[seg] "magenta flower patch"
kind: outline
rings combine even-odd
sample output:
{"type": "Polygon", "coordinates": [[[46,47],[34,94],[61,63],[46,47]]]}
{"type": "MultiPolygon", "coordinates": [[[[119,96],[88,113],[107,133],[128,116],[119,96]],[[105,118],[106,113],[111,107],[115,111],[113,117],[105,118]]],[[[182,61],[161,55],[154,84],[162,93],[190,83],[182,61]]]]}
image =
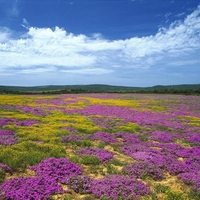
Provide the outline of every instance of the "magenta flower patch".
{"type": "Polygon", "coordinates": [[[25,178],[21,178],[11,179],[4,182],[0,187],[0,197],[2,198],[16,200],[25,200],[42,199],[46,200],[51,197],[52,194],[56,194],[64,192],[62,188],[55,180],[49,179],[45,179],[42,177],[29,177],[25,178]]]}
{"type": "Polygon", "coordinates": [[[1,168],[6,172],[12,172],[12,169],[8,166],[2,163],[0,163],[0,168],[1,168]]]}
{"type": "Polygon", "coordinates": [[[0,130],[0,145],[4,145],[3,146],[16,144],[18,141],[18,139],[12,131],[8,130],[0,130]]]}
{"type": "Polygon", "coordinates": [[[14,132],[13,132],[9,130],[0,130],[0,136],[3,135],[10,135],[14,136],[15,135],[14,132]]]}
{"type": "Polygon", "coordinates": [[[168,143],[173,142],[173,139],[171,133],[167,132],[153,132],[149,139],[159,141],[164,143],[168,143]]]}
{"type": "Polygon", "coordinates": [[[190,133],[190,136],[186,138],[187,141],[197,145],[200,145],[200,135],[196,133],[190,133]]]}
{"type": "Polygon", "coordinates": [[[9,124],[15,123],[17,120],[16,119],[4,118],[0,118],[0,126],[2,126],[2,127],[9,124]]]}
{"type": "Polygon", "coordinates": [[[97,197],[100,198],[104,196],[111,199],[116,200],[120,197],[122,197],[124,199],[133,199],[142,195],[146,195],[150,194],[150,191],[148,187],[143,183],[137,180],[133,177],[129,177],[117,175],[108,175],[101,179],[94,180],[91,189],[92,193],[97,197]]]}
{"type": "Polygon", "coordinates": [[[130,176],[138,178],[143,178],[150,177],[154,179],[155,180],[162,180],[164,178],[163,171],[162,169],[155,165],[151,163],[141,162],[137,162],[135,163],[129,164],[123,168],[123,172],[130,176]]]}
{"type": "Polygon", "coordinates": [[[16,125],[21,126],[31,126],[35,124],[38,124],[39,122],[35,120],[26,120],[22,121],[18,121],[16,124],[16,125]]]}
{"type": "Polygon", "coordinates": [[[113,153],[109,152],[108,150],[96,148],[85,148],[83,149],[82,149],[78,151],[78,155],[82,156],[83,155],[90,155],[97,156],[100,160],[102,162],[106,162],[110,161],[114,158],[113,153]]]}
{"type": "Polygon", "coordinates": [[[64,143],[72,141],[79,141],[83,139],[83,138],[78,136],[74,134],[68,134],[70,135],[62,136],[61,137],[61,141],[64,143]]]}
{"type": "Polygon", "coordinates": [[[94,180],[88,176],[84,175],[77,175],[79,176],[74,176],[68,179],[69,180],[65,183],[67,184],[69,188],[73,189],[76,193],[84,194],[91,193],[92,181],[94,180]]]}
{"type": "Polygon", "coordinates": [[[113,137],[112,134],[105,132],[96,132],[92,138],[92,139],[96,140],[100,140],[105,142],[108,143],[115,143],[119,141],[113,137]]]}
{"type": "Polygon", "coordinates": [[[187,184],[191,184],[192,185],[194,190],[198,193],[200,192],[200,172],[198,171],[195,172],[194,170],[193,172],[189,172],[180,174],[178,177],[182,179],[183,182],[187,184]]]}
{"type": "Polygon", "coordinates": [[[118,132],[114,134],[116,138],[120,138],[124,140],[123,141],[125,145],[132,144],[139,144],[142,142],[139,140],[139,136],[131,133],[125,132],[118,132]]]}
{"type": "Polygon", "coordinates": [[[61,183],[65,183],[68,179],[74,176],[79,175],[82,173],[82,170],[77,164],[73,163],[66,158],[48,158],[42,161],[38,164],[34,166],[31,166],[30,169],[35,171],[37,177],[42,177],[45,179],[55,180],[61,182],[61,183]]]}

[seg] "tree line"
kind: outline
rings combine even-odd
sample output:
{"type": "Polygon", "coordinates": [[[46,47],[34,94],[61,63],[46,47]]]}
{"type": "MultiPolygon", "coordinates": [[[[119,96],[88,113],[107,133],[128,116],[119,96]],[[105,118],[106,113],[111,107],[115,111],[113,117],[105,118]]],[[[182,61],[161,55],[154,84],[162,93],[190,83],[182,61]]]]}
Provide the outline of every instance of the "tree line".
{"type": "Polygon", "coordinates": [[[98,91],[83,89],[76,89],[58,90],[50,90],[36,91],[26,90],[28,91],[12,90],[0,90],[0,94],[14,94],[18,95],[39,94],[49,94],[47,95],[54,94],[74,94],[93,93],[131,93],[150,94],[174,94],[193,95],[200,95],[200,89],[193,89],[195,90],[189,89],[169,89],[165,88],[167,89],[157,89],[147,90],[143,89],[139,90],[129,90],[131,91],[123,90],[109,90],[109,91],[105,89],[106,90],[96,90],[98,91]]]}

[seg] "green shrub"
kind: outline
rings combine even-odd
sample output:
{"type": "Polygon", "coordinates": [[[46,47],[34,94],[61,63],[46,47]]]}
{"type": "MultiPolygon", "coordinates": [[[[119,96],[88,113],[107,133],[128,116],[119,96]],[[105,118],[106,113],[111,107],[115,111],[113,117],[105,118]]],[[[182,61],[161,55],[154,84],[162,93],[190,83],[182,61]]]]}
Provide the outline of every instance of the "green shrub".
{"type": "Polygon", "coordinates": [[[76,163],[80,163],[80,157],[75,155],[74,156],[70,156],[69,159],[71,162],[76,163]]]}
{"type": "Polygon", "coordinates": [[[188,195],[189,199],[199,200],[200,198],[200,192],[197,192],[193,190],[191,190],[188,195]]]}
{"type": "Polygon", "coordinates": [[[111,165],[113,164],[108,163],[106,165],[105,163],[106,170],[107,168],[107,173],[110,174],[119,174],[119,172],[116,168],[111,165]]]}
{"type": "Polygon", "coordinates": [[[66,156],[65,150],[62,146],[53,144],[38,144],[31,142],[26,141],[28,142],[23,142],[12,146],[8,146],[4,147],[1,151],[0,158],[0,162],[5,164],[9,166],[14,170],[16,170],[20,168],[20,170],[25,170],[27,166],[36,164],[40,162],[42,160],[49,157],[57,157],[55,158],[64,157],[66,156]]]}
{"type": "Polygon", "coordinates": [[[186,200],[187,199],[182,192],[176,191],[167,190],[166,193],[166,197],[163,199],[168,200],[186,200]]]}
{"type": "Polygon", "coordinates": [[[154,188],[154,191],[157,193],[166,193],[169,189],[170,191],[170,187],[161,185],[162,184],[156,184],[154,188]]]}
{"type": "Polygon", "coordinates": [[[92,142],[90,140],[86,139],[78,141],[74,141],[74,145],[75,143],[77,146],[84,147],[89,147],[93,146],[92,142]]]}
{"type": "Polygon", "coordinates": [[[124,166],[126,164],[117,159],[114,159],[110,162],[114,165],[119,166],[124,166]]]}
{"type": "Polygon", "coordinates": [[[5,172],[0,166],[0,185],[4,182],[5,176],[5,172]]]}
{"type": "Polygon", "coordinates": [[[105,146],[105,142],[101,141],[98,145],[97,147],[101,149],[103,149],[105,146]]]}
{"type": "Polygon", "coordinates": [[[100,159],[98,157],[91,155],[85,155],[81,156],[81,163],[87,165],[87,164],[98,165],[100,164],[100,159]]]}
{"type": "Polygon", "coordinates": [[[148,140],[148,136],[147,135],[143,135],[139,137],[139,140],[145,142],[149,141],[148,140]]]}

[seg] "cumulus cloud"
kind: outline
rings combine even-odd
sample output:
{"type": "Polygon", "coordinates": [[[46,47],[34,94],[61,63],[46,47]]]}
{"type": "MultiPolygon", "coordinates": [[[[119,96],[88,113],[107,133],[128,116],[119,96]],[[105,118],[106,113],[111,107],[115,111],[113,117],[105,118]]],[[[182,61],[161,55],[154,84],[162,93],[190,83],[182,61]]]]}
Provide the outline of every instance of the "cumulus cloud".
{"type": "MultiPolygon", "coordinates": [[[[129,69],[147,69],[151,67],[168,61],[171,59],[175,65],[181,65],[173,59],[176,58],[180,59],[183,56],[188,57],[187,63],[193,63],[190,60],[190,55],[200,50],[200,5],[196,10],[188,16],[186,17],[184,21],[176,21],[167,28],[160,28],[156,34],[145,37],[135,37],[123,40],[108,40],[102,37],[101,34],[95,34],[91,37],[82,34],[76,35],[58,27],[52,28],[44,28],[30,27],[28,21],[24,18],[22,25],[27,28],[27,32],[16,39],[12,39],[9,29],[4,28],[0,28],[0,59],[1,57],[0,67],[1,71],[8,72],[10,69],[17,68],[18,73],[33,73],[33,69],[36,68],[35,73],[43,73],[48,71],[59,71],[65,73],[92,74],[108,74],[120,69],[120,70],[129,69]]],[[[197,58],[195,62],[200,62],[197,58]]]]}
{"type": "Polygon", "coordinates": [[[3,43],[9,40],[11,36],[11,32],[8,28],[4,27],[0,27],[0,43],[3,43]]]}

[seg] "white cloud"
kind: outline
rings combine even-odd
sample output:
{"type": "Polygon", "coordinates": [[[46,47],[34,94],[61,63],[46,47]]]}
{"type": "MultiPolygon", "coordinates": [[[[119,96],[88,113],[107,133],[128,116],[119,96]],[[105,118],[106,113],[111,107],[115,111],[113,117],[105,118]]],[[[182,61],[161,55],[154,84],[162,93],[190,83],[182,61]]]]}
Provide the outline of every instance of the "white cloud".
{"type": "Polygon", "coordinates": [[[186,60],[186,62],[183,58],[183,60],[176,61],[172,62],[174,61],[168,63],[168,65],[175,66],[185,66],[185,65],[189,66],[197,64],[200,64],[200,58],[198,59],[190,60],[186,60]]]}
{"type": "Polygon", "coordinates": [[[29,22],[24,18],[23,18],[21,26],[27,29],[31,28],[30,27],[29,22]]]}
{"type": "MultiPolygon", "coordinates": [[[[91,37],[82,34],[76,35],[67,32],[63,29],[56,27],[54,29],[48,28],[42,28],[30,27],[28,22],[24,17],[22,25],[27,28],[28,32],[17,39],[12,39],[9,29],[0,28],[0,69],[7,70],[17,67],[17,70],[22,73],[33,73],[34,66],[36,69],[34,73],[44,73],[52,70],[69,73],[90,74],[108,74],[120,68],[115,66],[121,66],[121,70],[130,69],[136,69],[140,68],[147,69],[159,63],[164,63],[175,58],[180,59],[182,55],[188,57],[187,62],[192,62],[190,59],[190,54],[200,50],[200,6],[183,21],[176,21],[167,28],[160,28],[157,33],[157,34],[145,37],[135,37],[124,40],[107,40],[100,34],[95,34],[91,37]],[[51,68],[47,66],[52,66],[51,68]]],[[[174,65],[179,62],[173,61],[174,65]]]]}
{"type": "Polygon", "coordinates": [[[178,14],[177,13],[176,17],[181,17],[185,15],[187,13],[183,12],[178,14]]]}
{"type": "Polygon", "coordinates": [[[0,27],[0,43],[3,43],[9,40],[11,36],[11,32],[8,28],[4,27],[0,27]]]}
{"type": "Polygon", "coordinates": [[[69,73],[82,74],[88,74],[99,75],[111,73],[114,71],[112,70],[100,68],[87,68],[89,69],[84,69],[68,70],[61,70],[61,72],[69,73]]]}
{"type": "Polygon", "coordinates": [[[16,73],[23,74],[33,74],[44,73],[55,72],[56,70],[54,67],[50,66],[49,66],[45,68],[32,68],[22,69],[18,72],[16,73]]]}
{"type": "Polygon", "coordinates": [[[167,29],[165,28],[159,29],[158,33],[154,36],[145,37],[141,38],[133,38],[128,40],[127,42],[128,48],[127,47],[128,53],[132,55],[132,57],[143,57],[147,55],[160,54],[164,53],[176,52],[181,54],[186,51],[191,50],[195,50],[200,47],[200,34],[199,36],[200,30],[200,5],[197,10],[187,17],[184,22],[177,21],[170,25],[171,26],[167,29]]]}

